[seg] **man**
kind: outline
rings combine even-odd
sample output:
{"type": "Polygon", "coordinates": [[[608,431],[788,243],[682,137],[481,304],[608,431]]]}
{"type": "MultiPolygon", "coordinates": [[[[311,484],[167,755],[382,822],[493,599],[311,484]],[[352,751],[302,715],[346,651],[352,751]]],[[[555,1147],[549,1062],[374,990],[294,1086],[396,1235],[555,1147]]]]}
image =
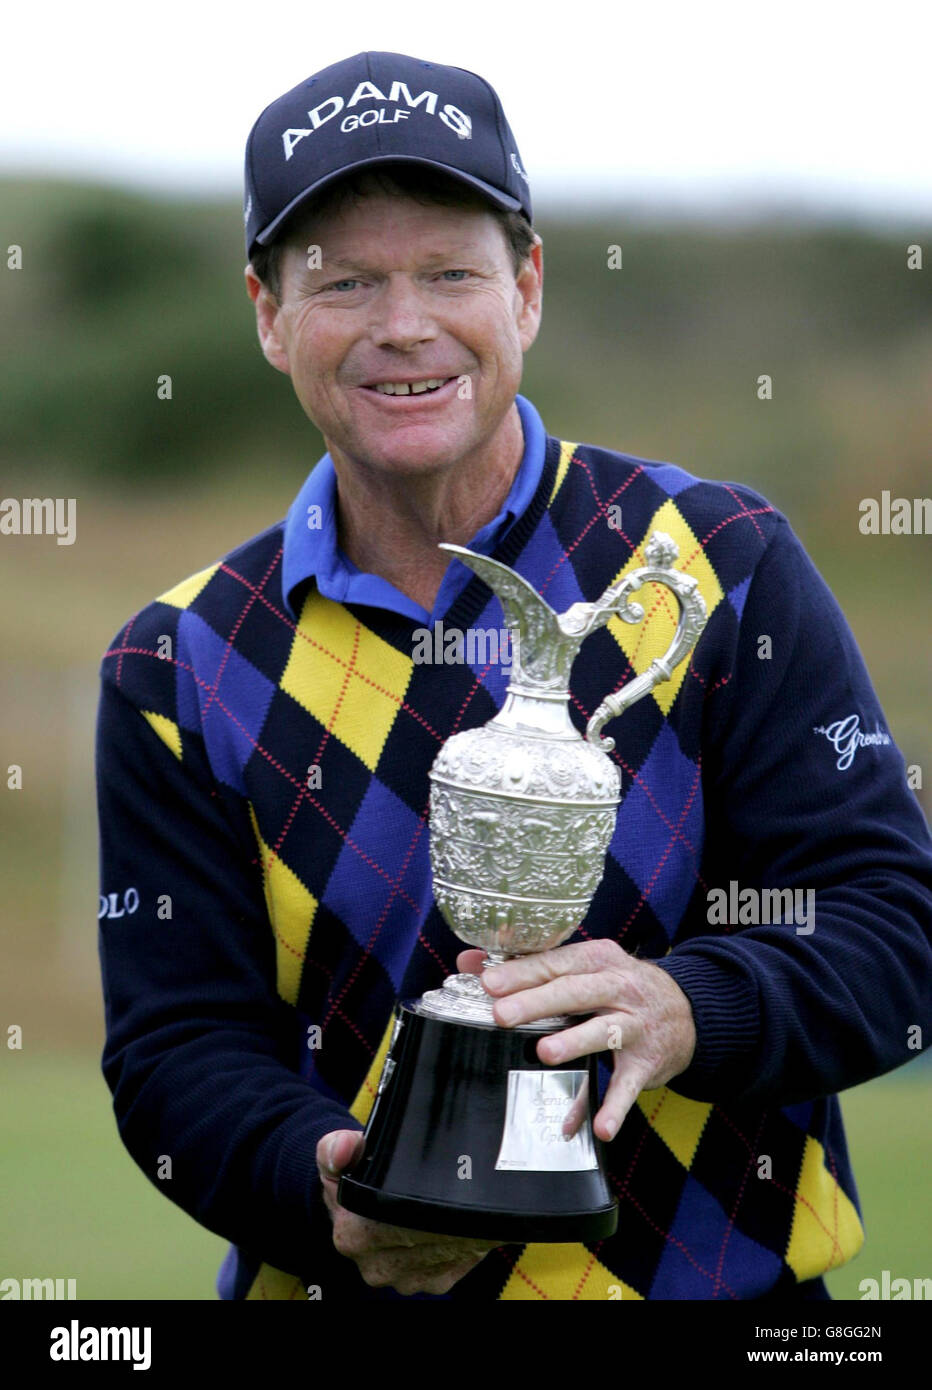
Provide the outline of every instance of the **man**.
{"type": "MultiPolygon", "coordinates": [[[[929,1017],[932,844],[846,621],[782,516],[749,489],[696,479],[675,467],[553,438],[517,387],[540,322],[543,267],[523,164],[495,92],[478,76],[392,53],[363,53],[320,72],[263,111],[246,147],[248,286],[266,359],[284,373],[328,445],[285,520],[154,601],[124,628],[104,658],[98,749],[103,890],[138,889],[134,920],[100,926],[108,1030],[103,1062],[124,1144],[164,1193],[233,1245],[218,1282],[222,1298],[827,1298],[821,1275],[855,1255],[864,1239],[836,1092],[910,1060],[912,1029],[929,1017]],[[478,971],[481,953],[461,950],[433,904],[427,850],[428,767],[450,733],[488,721],[505,698],[507,662],[415,661],[423,630],[501,629],[501,609],[484,584],[437,548],[440,540],[464,544],[513,566],[560,611],[640,565],[651,530],[671,532],[711,614],[694,656],[614,727],[624,796],[602,883],[574,941],[484,976],[502,1027],[562,1012],[584,1019],[537,1048],[551,1064],[599,1052],[602,1083],[595,1121],[620,1209],[619,1234],[596,1245],[501,1245],[399,1229],[353,1215],[337,1203],[337,1177],[359,1158],[397,999],[419,996],[455,969],[478,971]],[[841,753],[836,730],[856,714],[855,757],[841,753]],[[605,1051],[610,1023],[622,1025],[623,1048],[605,1051]]],[[[669,604],[654,597],[638,629],[616,623],[587,640],[571,674],[572,714],[581,728],[602,698],[664,650],[673,625],[669,604]]]]}

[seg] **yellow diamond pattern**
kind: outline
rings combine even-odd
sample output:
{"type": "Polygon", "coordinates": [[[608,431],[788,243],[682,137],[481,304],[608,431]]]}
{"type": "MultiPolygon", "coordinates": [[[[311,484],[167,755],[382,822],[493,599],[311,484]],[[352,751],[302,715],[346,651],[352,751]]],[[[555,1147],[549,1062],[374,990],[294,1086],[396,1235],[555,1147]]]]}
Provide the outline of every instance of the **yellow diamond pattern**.
{"type": "Polygon", "coordinates": [[[187,608],[205,587],[220,566],[214,564],[191,576],[158,597],[157,601],[182,609],[187,608]]]}
{"type": "Polygon", "coordinates": [[[864,1243],[864,1231],[855,1208],[826,1167],[824,1151],[819,1141],[807,1135],[796,1191],[796,1203],[790,1237],[785,1260],[801,1282],[845,1263],[855,1255],[864,1243]]]}
{"type": "Polygon", "coordinates": [[[713,1108],[712,1104],[695,1101],[683,1097],[666,1087],[640,1092],[637,1103],[651,1126],[687,1171],[691,1167],[702,1132],[713,1108]]]}
{"type": "MultiPolygon", "coordinates": [[[[645,608],[645,617],[640,624],[627,624],[616,616],[610,618],[607,628],[632,664],[635,674],[642,674],[653,659],[662,656],[671,642],[678,619],[678,604],[673,594],[662,586],[647,583],[629,599],[645,608]]],[[[654,529],[666,533],[678,544],[680,554],[673,567],[696,578],[709,616],[724,596],[717,577],[696,537],[672,500],[668,499],[655,514],[631,557],[612,582],[616,583],[632,571],[646,565],[644,548],[654,529]]],[[[651,693],[664,715],[668,714],[689,667],[688,655],[675,669],[670,680],[657,685],[651,693]]]]}
{"type": "Polygon", "coordinates": [[[307,596],[287,664],[279,685],[347,746],[368,768],[374,772],[386,739],[407,690],[413,670],[413,660],[391,646],[359,622],[346,608],[312,590],[307,596]],[[349,651],[349,660],[335,654],[349,651]]]}
{"type": "Polygon", "coordinates": [[[560,448],[560,455],[554,485],[548,503],[548,508],[552,503],[565,479],[576,444],[568,441],[561,441],[560,448]]]}
{"type": "Polygon", "coordinates": [[[598,1261],[583,1244],[556,1244],[530,1244],[526,1246],[499,1297],[502,1301],[585,1300],[639,1300],[641,1296],[598,1261]]]}
{"type": "Polygon", "coordinates": [[[394,1015],[392,1015],[387,1024],[378,1050],[365,1079],[350,1109],[350,1113],[362,1124],[366,1124],[373,1106],[378,1085],[388,1050],[394,1023],[394,1015]]]}
{"type": "Polygon", "coordinates": [[[151,711],[141,710],[143,716],[162,740],[171,750],[180,762],[182,759],[182,743],[180,730],[178,725],[170,719],[151,711]]]}
{"type": "Polygon", "coordinates": [[[249,810],[260,853],[266,902],[275,937],[278,994],[289,1004],[296,1005],[303,963],[317,906],[317,900],[281,858],[270,849],[261,836],[254,808],[250,802],[249,810]]]}
{"type": "Polygon", "coordinates": [[[246,1300],[258,1301],[263,1300],[308,1301],[307,1293],[299,1278],[293,1274],[287,1273],[267,1264],[262,1264],[246,1296],[246,1300]]]}

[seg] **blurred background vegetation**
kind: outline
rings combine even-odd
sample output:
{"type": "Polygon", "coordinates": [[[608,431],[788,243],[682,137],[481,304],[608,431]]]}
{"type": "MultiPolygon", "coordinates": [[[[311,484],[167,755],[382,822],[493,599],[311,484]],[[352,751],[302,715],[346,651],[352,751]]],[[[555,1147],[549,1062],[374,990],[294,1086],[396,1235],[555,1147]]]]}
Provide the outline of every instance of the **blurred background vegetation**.
{"type": "MultiPolygon", "coordinates": [[[[3,246],[22,245],[22,270],[0,269],[1,495],[76,498],[77,542],[59,547],[51,537],[0,537],[0,644],[3,672],[0,762],[23,766],[23,790],[0,795],[4,911],[0,928],[0,1037],[12,1023],[24,1030],[23,1052],[2,1049],[0,1275],[77,1277],[79,1297],[209,1298],[224,1243],[197,1226],[150,1185],[119,1145],[98,1063],[103,1034],[94,916],[97,894],[92,745],[98,659],[121,624],[153,596],[281,517],[324,446],[283,377],[264,363],[242,281],[241,215],[235,201],[195,202],[59,181],[0,180],[3,246]],[[172,377],[172,400],[158,399],[158,378],[172,377]]],[[[905,761],[923,770],[919,799],[928,814],[932,767],[930,622],[931,537],[861,535],[858,504],[865,497],[932,495],[929,457],[932,363],[931,271],[906,269],[909,244],[932,245],[928,227],[874,232],[853,224],[653,225],[610,214],[573,215],[540,217],[545,269],[544,317],[522,384],[552,434],[675,463],[700,476],[747,483],[784,510],[849,617],[905,761]],[[757,377],[773,379],[773,400],[757,399],[757,377]],[[606,268],[611,245],[622,246],[622,269],[606,268]]],[[[886,1268],[908,1279],[932,1273],[922,1155],[929,1143],[930,1070],[924,1055],[909,1067],[845,1095],[842,1102],[869,1235],[864,1252],[829,1280],[835,1297],[857,1297],[857,1282],[886,1268]]]]}

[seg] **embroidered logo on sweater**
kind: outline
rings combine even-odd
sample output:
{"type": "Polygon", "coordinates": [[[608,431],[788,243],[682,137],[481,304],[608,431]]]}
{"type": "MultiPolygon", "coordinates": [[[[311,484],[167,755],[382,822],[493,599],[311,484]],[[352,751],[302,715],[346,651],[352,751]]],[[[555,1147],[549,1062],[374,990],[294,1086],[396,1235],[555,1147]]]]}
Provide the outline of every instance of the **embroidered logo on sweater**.
{"type": "Polygon", "coordinates": [[[824,735],[833,746],[839,755],[836,764],[837,769],[843,771],[848,769],[852,764],[856,751],[861,747],[872,745],[887,745],[892,742],[891,737],[877,725],[874,733],[866,733],[860,729],[860,715],[854,713],[827,726],[814,726],[813,732],[824,735]]]}

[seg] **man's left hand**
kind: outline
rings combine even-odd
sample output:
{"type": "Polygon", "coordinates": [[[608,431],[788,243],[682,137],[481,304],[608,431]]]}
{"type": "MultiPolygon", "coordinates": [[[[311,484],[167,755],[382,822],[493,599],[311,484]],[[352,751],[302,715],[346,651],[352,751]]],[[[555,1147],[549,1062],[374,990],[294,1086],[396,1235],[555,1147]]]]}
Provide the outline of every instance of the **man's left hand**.
{"type": "MultiPolygon", "coordinates": [[[[696,1035],[690,1001],[671,976],[654,964],[634,958],[615,942],[602,939],[567,945],[481,970],[485,952],[474,949],[461,952],[456,961],[460,972],[480,974],[483,985],[496,1002],[493,1011],[498,1024],[508,1027],[553,1015],[594,1014],[587,1020],[541,1039],[537,1047],[538,1058],[551,1066],[610,1049],[614,1056],[614,1070],[601,1107],[593,1121],[595,1136],[610,1142],[641,1091],[662,1086],[689,1066],[695,1051],[696,1035]]],[[[564,1133],[571,1134],[579,1127],[584,1111],[576,1110],[564,1121],[564,1133]]]]}

